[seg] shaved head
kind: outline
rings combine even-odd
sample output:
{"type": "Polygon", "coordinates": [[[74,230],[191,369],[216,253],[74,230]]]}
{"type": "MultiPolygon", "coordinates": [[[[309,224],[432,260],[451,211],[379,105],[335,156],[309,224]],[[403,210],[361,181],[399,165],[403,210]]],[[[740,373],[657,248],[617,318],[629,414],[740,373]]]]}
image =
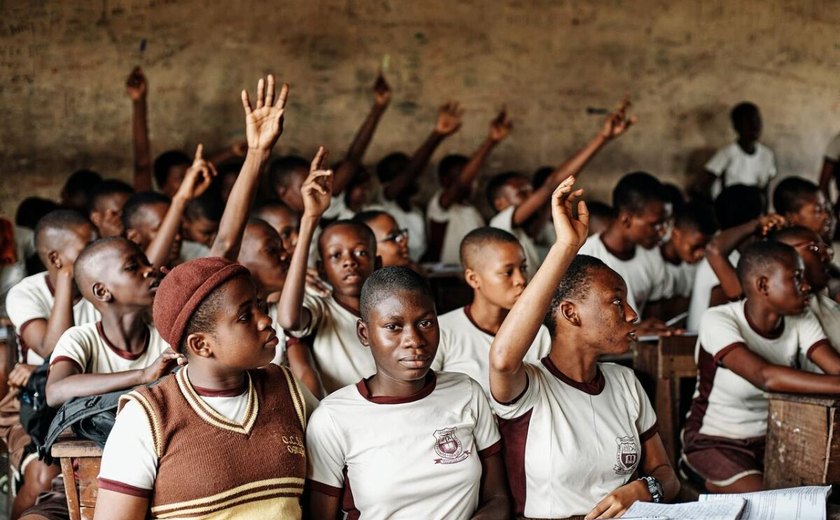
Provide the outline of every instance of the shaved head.
{"type": "Polygon", "coordinates": [[[56,210],[49,213],[40,219],[35,229],[35,244],[39,257],[44,265],[49,265],[48,255],[50,251],[58,250],[64,248],[68,240],[74,239],[78,234],[84,234],[88,236],[85,241],[89,240],[93,232],[94,226],[87,217],[74,210],[56,210]]]}
{"type": "Polygon", "coordinates": [[[737,267],[737,274],[740,282],[745,291],[753,286],[752,281],[761,276],[770,276],[779,266],[796,265],[799,258],[795,249],[789,245],[781,242],[771,241],[761,241],[750,245],[740,257],[737,267]]]}
{"type": "Polygon", "coordinates": [[[461,243],[460,250],[460,255],[461,263],[464,269],[470,269],[476,266],[486,248],[500,243],[507,244],[514,244],[521,248],[521,244],[515,236],[504,230],[492,227],[483,227],[474,230],[467,234],[461,243]]]}
{"type": "Polygon", "coordinates": [[[76,284],[83,296],[93,302],[92,288],[95,283],[104,281],[108,269],[118,269],[116,258],[127,249],[143,254],[136,244],[122,237],[109,237],[99,239],[89,244],[79,255],[74,264],[74,277],[76,284]]]}
{"type": "Polygon", "coordinates": [[[365,282],[362,288],[360,298],[360,313],[361,319],[366,321],[371,311],[377,303],[397,293],[404,292],[417,292],[427,297],[434,303],[432,292],[425,278],[409,268],[400,266],[383,267],[374,272],[365,282]]]}

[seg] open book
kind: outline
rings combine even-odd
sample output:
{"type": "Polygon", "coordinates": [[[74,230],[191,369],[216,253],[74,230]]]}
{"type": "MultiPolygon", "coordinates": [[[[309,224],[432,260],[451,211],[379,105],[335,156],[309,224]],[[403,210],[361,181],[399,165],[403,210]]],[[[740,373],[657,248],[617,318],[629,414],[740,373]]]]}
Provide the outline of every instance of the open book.
{"type": "Polygon", "coordinates": [[[826,500],[831,491],[831,486],[808,486],[741,494],[701,495],[698,502],[679,504],[659,504],[640,502],[635,502],[622,518],[638,520],[645,519],[670,520],[789,520],[793,519],[826,520],[826,500]]]}

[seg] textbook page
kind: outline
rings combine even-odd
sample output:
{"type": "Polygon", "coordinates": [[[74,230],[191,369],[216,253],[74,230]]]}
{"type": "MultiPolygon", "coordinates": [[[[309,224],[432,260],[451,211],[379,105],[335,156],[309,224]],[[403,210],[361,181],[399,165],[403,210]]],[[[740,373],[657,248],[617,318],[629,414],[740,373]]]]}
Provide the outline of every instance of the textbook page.
{"type": "Polygon", "coordinates": [[[788,520],[793,519],[826,520],[826,500],[831,491],[831,486],[805,486],[799,487],[741,494],[701,495],[699,499],[701,503],[719,500],[727,500],[733,497],[739,497],[747,500],[741,520],[788,520]]]}
{"type": "Polygon", "coordinates": [[[638,520],[645,519],[692,520],[739,520],[741,513],[745,506],[745,499],[733,497],[725,500],[676,504],[661,504],[637,501],[625,513],[621,518],[638,520]]]}

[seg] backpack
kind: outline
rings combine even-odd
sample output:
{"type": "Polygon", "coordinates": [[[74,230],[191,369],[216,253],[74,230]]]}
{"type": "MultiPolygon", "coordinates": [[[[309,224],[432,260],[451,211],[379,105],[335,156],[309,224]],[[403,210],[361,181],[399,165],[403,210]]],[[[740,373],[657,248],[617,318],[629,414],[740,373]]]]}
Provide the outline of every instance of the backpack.
{"type": "Polygon", "coordinates": [[[19,416],[20,422],[26,432],[31,438],[34,444],[39,445],[47,435],[51,421],[55,415],[56,409],[48,406],[46,402],[46,383],[49,370],[49,359],[33,371],[26,385],[19,391],[20,409],[19,416]]]}

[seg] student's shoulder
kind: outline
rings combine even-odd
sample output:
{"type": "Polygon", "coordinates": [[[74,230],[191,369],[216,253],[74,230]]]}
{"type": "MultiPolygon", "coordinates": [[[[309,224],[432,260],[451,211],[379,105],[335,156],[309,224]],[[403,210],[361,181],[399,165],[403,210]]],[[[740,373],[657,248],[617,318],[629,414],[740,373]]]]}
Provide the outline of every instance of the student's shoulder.
{"type": "Polygon", "coordinates": [[[601,254],[605,249],[602,242],[600,238],[601,234],[599,232],[588,237],[584,243],[580,248],[578,254],[582,254],[596,257],[601,254]]]}
{"type": "Polygon", "coordinates": [[[490,219],[489,224],[490,226],[510,231],[513,225],[513,215],[516,208],[515,206],[511,206],[496,214],[490,219]]]}
{"type": "Polygon", "coordinates": [[[484,395],[484,391],[479,383],[466,374],[455,372],[448,372],[442,371],[435,373],[436,380],[433,394],[437,393],[448,402],[458,398],[459,397],[472,399],[474,395],[484,395]]]}
{"type": "Polygon", "coordinates": [[[58,343],[63,343],[68,341],[81,342],[87,343],[96,341],[101,337],[99,329],[100,322],[92,322],[84,324],[75,325],[67,329],[61,336],[58,343]]]}
{"type": "Polygon", "coordinates": [[[9,290],[7,298],[16,299],[28,299],[39,298],[50,294],[49,287],[47,283],[47,272],[41,272],[24,278],[9,290]]]}
{"type": "Polygon", "coordinates": [[[465,311],[465,307],[460,307],[439,316],[438,318],[438,322],[441,329],[445,328],[462,327],[469,322],[465,311]]]}
{"type": "Polygon", "coordinates": [[[606,381],[617,381],[624,385],[633,387],[637,378],[633,369],[616,363],[608,362],[600,362],[598,365],[601,372],[606,381]]]}
{"type": "Polygon", "coordinates": [[[766,145],[760,142],[756,142],[756,149],[759,154],[763,156],[769,156],[771,159],[774,155],[774,151],[766,145]]]}
{"type": "Polygon", "coordinates": [[[705,322],[734,321],[738,322],[742,321],[743,312],[739,312],[743,304],[743,300],[732,302],[708,308],[704,313],[701,319],[701,324],[705,322]]]}

